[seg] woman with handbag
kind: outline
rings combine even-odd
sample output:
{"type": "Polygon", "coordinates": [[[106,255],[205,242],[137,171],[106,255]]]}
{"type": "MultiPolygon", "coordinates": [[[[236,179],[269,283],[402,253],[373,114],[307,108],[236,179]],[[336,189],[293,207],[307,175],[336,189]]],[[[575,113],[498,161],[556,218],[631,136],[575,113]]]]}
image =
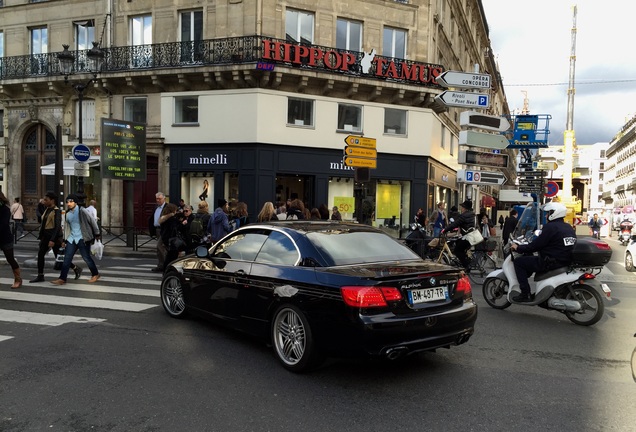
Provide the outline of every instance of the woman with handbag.
{"type": "MultiPolygon", "coordinates": [[[[444,233],[459,227],[462,238],[456,241],[454,253],[461,262],[465,269],[468,269],[470,262],[466,252],[471,248],[471,244],[466,236],[475,231],[475,215],[472,209],[472,201],[467,200],[460,204],[460,216],[441,231],[444,233]]],[[[480,234],[478,229],[476,234],[480,234]]]]}

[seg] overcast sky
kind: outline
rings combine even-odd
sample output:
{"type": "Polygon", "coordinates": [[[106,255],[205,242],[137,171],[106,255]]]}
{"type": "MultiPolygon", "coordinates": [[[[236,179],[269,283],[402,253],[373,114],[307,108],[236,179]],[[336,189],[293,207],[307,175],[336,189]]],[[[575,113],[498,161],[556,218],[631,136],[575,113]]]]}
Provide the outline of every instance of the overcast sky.
{"type": "Polygon", "coordinates": [[[636,2],[621,0],[583,0],[575,1],[553,0],[512,1],[500,0],[482,0],[489,28],[492,48],[498,62],[510,110],[523,109],[524,90],[528,93],[530,114],[551,114],[549,144],[562,145],[567,116],[567,99],[573,19],[573,5],[577,4],[577,20],[574,114],[574,126],[576,141],[579,145],[610,142],[627,120],[636,114],[636,56],[633,49],[636,31],[636,2]]]}

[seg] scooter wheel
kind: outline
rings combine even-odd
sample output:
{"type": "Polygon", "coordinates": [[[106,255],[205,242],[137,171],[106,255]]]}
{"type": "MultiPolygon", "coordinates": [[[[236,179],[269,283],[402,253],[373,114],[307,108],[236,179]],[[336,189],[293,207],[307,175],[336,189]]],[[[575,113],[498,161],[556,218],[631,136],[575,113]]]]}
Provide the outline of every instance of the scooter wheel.
{"type": "Polygon", "coordinates": [[[574,312],[564,312],[568,319],[577,325],[588,326],[595,324],[603,317],[604,311],[604,305],[602,296],[593,287],[586,285],[573,285],[565,298],[568,300],[576,300],[581,304],[582,308],[580,311],[574,312]]]}
{"type": "Polygon", "coordinates": [[[500,310],[508,308],[511,304],[507,299],[508,289],[508,282],[498,278],[492,277],[485,280],[482,289],[483,296],[488,305],[496,309],[500,309],[500,310]]]}

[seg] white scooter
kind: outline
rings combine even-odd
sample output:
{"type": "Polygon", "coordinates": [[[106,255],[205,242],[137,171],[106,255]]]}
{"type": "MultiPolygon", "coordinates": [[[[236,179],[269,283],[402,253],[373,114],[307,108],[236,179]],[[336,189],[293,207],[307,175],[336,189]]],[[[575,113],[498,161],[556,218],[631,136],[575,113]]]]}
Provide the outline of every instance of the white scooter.
{"type": "MultiPolygon", "coordinates": [[[[596,280],[596,276],[601,272],[603,266],[594,266],[573,264],[544,272],[537,273],[530,279],[531,293],[535,296],[533,302],[515,303],[512,298],[521,293],[514,267],[514,256],[519,254],[510,250],[511,242],[505,246],[505,252],[509,253],[504,261],[502,268],[492,271],[485,280],[483,286],[483,295],[487,303],[495,309],[507,309],[512,303],[527,306],[537,306],[564,313],[569,320],[578,325],[589,326],[595,324],[602,318],[604,310],[603,292],[609,299],[611,294],[610,288],[596,280]]],[[[520,244],[529,243],[522,237],[514,241],[520,244]]],[[[593,240],[599,244],[607,244],[599,240],[593,240]]],[[[587,241],[580,239],[583,243],[587,241]]]]}

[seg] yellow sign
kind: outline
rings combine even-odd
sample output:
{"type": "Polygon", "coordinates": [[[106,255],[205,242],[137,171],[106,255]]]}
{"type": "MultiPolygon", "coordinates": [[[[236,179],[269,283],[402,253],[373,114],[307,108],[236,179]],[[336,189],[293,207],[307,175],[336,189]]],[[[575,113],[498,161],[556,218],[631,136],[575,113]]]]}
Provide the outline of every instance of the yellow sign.
{"type": "Polygon", "coordinates": [[[355,211],[355,198],[353,197],[336,196],[334,199],[334,206],[338,207],[340,213],[349,213],[353,214],[355,211]]]}
{"type": "Polygon", "coordinates": [[[368,148],[356,147],[352,147],[348,146],[344,148],[345,156],[355,156],[369,158],[377,158],[377,151],[373,149],[368,148]]]}
{"type": "Polygon", "coordinates": [[[535,169],[540,170],[556,170],[557,168],[557,163],[555,162],[536,162],[536,166],[534,166],[535,169]]]}
{"type": "Polygon", "coordinates": [[[377,168],[377,159],[366,159],[350,157],[344,157],[343,162],[346,166],[353,167],[364,167],[373,169],[377,168]]]}
{"type": "Polygon", "coordinates": [[[375,149],[376,147],[376,138],[367,138],[360,136],[356,136],[348,135],[344,140],[346,144],[350,146],[365,147],[375,149]]]}
{"type": "Polygon", "coordinates": [[[377,184],[376,193],[376,219],[392,219],[393,216],[400,217],[401,187],[399,184],[392,185],[386,184],[377,184]]]}

